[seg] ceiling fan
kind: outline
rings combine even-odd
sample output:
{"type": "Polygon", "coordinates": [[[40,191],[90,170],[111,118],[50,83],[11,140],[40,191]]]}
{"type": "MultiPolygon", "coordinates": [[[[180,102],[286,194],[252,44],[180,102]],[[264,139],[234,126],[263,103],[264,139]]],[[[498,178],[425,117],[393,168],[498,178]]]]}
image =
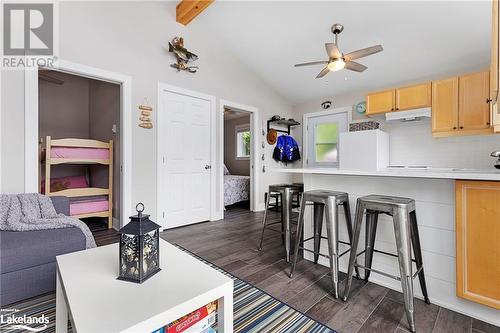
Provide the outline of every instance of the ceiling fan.
{"type": "Polygon", "coordinates": [[[338,48],[338,36],[344,29],[343,25],[339,24],[334,24],[331,28],[331,30],[334,35],[334,43],[326,43],[325,46],[329,59],[324,61],[319,61],[297,64],[294,66],[296,67],[316,65],[325,64],[325,67],[315,78],[321,78],[331,71],[337,71],[345,68],[346,69],[358,72],[362,72],[367,69],[367,67],[359,63],[352,61],[354,60],[374,54],[383,51],[383,47],[381,45],[377,45],[355,51],[344,55],[338,48]]]}

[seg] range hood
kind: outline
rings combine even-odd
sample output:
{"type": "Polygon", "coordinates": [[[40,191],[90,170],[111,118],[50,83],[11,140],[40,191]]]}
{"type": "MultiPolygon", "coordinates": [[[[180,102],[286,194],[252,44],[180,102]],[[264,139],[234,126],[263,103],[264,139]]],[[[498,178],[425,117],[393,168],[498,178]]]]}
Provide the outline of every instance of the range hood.
{"type": "Polygon", "coordinates": [[[413,110],[401,111],[389,112],[385,114],[387,122],[388,121],[393,121],[397,120],[404,121],[413,121],[431,117],[431,109],[432,108],[428,107],[427,108],[411,109],[413,110]]]}

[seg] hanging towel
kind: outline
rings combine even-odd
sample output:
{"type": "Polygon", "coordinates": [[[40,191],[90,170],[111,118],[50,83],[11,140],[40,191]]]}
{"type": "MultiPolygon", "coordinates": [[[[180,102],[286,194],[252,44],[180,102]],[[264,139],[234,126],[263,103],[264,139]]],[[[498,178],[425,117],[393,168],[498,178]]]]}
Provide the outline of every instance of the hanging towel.
{"type": "Polygon", "coordinates": [[[277,143],[273,153],[273,158],[277,161],[285,162],[285,163],[289,162],[293,162],[300,159],[300,153],[298,145],[296,141],[291,136],[287,135],[282,135],[278,138],[277,143]]]}

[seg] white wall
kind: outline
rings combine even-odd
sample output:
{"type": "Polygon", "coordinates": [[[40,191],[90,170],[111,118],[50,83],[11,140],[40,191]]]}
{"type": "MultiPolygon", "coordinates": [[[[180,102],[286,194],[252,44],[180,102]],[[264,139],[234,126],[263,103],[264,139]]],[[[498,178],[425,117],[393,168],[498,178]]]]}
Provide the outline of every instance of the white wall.
{"type": "MultiPolygon", "coordinates": [[[[60,15],[60,58],[69,61],[128,75],[132,78],[132,101],[134,116],[133,133],[132,202],[144,202],[147,212],[156,217],[156,126],[151,130],[138,128],[138,110],[134,107],[147,101],[154,107],[153,116],[156,120],[157,85],[159,81],[196,91],[214,95],[218,98],[254,106],[260,110],[259,119],[266,119],[275,114],[290,116],[291,105],[251,71],[245,67],[226,49],[194,20],[188,27],[175,23],[175,2],[60,2],[60,15]],[[195,74],[176,71],[169,66],[176,61],[167,51],[168,42],[177,35],[184,37],[186,47],[198,55],[199,72],[195,74]]],[[[20,166],[24,166],[24,78],[22,72],[2,73],[2,109],[1,113],[2,157],[2,193],[24,191],[24,170],[20,166]]],[[[260,176],[258,208],[263,206],[263,193],[267,184],[289,181],[289,175],[278,176],[267,172],[260,176]]],[[[271,146],[265,146],[266,168],[278,166],[271,158],[271,146]]]]}
{"type": "Polygon", "coordinates": [[[44,138],[49,135],[54,139],[65,138],[80,138],[85,139],[89,138],[89,92],[90,80],[86,78],[78,76],[62,73],[55,72],[48,74],[52,77],[61,79],[65,82],[60,85],[43,80],[39,78],[38,82],[39,86],[39,138],[44,138]]]}
{"type": "MultiPolygon", "coordinates": [[[[400,164],[407,165],[422,165],[434,167],[450,167],[484,169],[492,169],[494,160],[489,156],[491,152],[500,149],[500,135],[464,136],[459,137],[437,138],[432,138],[430,119],[419,121],[402,123],[398,121],[386,122],[380,117],[372,119],[381,122],[381,129],[390,134],[390,164],[396,165],[400,164]]],[[[321,103],[326,100],[333,101],[333,107],[353,106],[359,102],[365,100],[366,93],[355,93],[355,94],[327,97],[294,106],[293,111],[295,119],[301,119],[305,113],[321,111],[321,103]]],[[[298,142],[302,142],[302,133],[301,129],[294,132],[298,142]]],[[[353,111],[353,119],[369,119],[353,111]]]]}
{"type": "Polygon", "coordinates": [[[1,155],[0,159],[1,167],[1,193],[14,193],[24,190],[24,146],[23,148],[24,138],[24,73],[20,71],[2,70],[1,75],[1,110],[0,115],[1,131],[1,155]]]}

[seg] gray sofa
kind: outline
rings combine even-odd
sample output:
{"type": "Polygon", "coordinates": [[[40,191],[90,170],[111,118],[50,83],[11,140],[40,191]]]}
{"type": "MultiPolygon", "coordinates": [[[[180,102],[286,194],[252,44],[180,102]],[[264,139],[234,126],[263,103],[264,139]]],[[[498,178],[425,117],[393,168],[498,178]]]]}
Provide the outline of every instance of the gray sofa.
{"type": "MultiPolygon", "coordinates": [[[[17,232],[11,231],[0,231],[0,305],[5,305],[55,290],[56,278],[56,267],[55,256],[85,249],[86,242],[83,233],[77,228],[71,227],[70,228],[17,232]]],[[[57,212],[69,215],[69,199],[65,197],[51,197],[57,212]]]]}

